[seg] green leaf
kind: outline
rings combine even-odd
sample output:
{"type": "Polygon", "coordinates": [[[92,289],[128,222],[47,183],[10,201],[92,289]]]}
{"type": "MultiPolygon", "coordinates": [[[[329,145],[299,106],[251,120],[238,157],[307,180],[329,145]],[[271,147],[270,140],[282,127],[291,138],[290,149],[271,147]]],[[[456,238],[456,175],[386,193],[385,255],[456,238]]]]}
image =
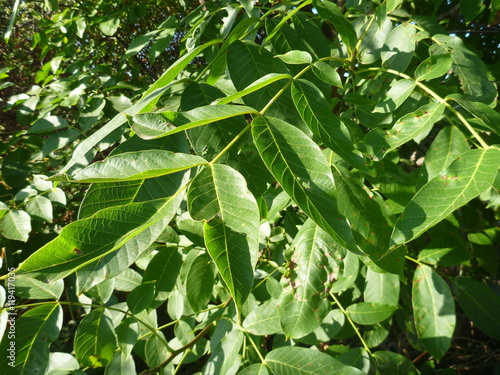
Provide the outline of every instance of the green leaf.
{"type": "Polygon", "coordinates": [[[94,163],[75,174],[71,181],[90,183],[95,182],[106,182],[125,181],[140,180],[160,176],[177,172],[207,164],[207,161],[203,158],[198,156],[162,150],[143,150],[135,152],[126,152],[111,156],[100,162],[94,163]]]}
{"type": "Polygon", "coordinates": [[[55,303],[46,305],[37,306],[25,312],[22,316],[15,320],[15,337],[9,337],[5,335],[0,345],[3,354],[0,358],[0,365],[4,370],[6,374],[29,374],[44,373],[49,363],[49,350],[50,344],[58,338],[63,322],[63,311],[59,304],[55,303]],[[10,349],[14,340],[14,348],[10,349]]]}
{"type": "Polygon", "coordinates": [[[259,222],[259,213],[256,200],[249,191],[243,176],[229,166],[218,164],[214,164],[205,168],[202,172],[198,174],[191,184],[188,193],[188,205],[191,216],[196,220],[205,220],[204,229],[204,236],[207,249],[231,294],[239,307],[245,301],[253,285],[253,270],[257,262],[259,222]]]}
{"type": "Polygon", "coordinates": [[[105,21],[99,23],[98,26],[102,33],[108,36],[111,36],[115,34],[118,29],[120,25],[120,19],[117,17],[113,17],[107,18],[106,16],[105,21]]]}
{"type": "Polygon", "coordinates": [[[58,116],[48,116],[43,118],[39,119],[28,129],[28,133],[36,134],[40,134],[52,132],[70,127],[68,123],[65,119],[58,116]]]}
{"type": "Polygon", "coordinates": [[[236,105],[208,105],[185,112],[141,113],[129,118],[129,122],[134,131],[143,139],[153,139],[173,134],[221,120],[241,115],[257,113],[255,109],[249,107],[236,105]]]}
{"type": "MultiPolygon", "coordinates": [[[[162,75],[143,95],[140,101],[126,111],[129,116],[133,116],[140,112],[147,112],[153,109],[160,97],[169,87],[169,85],[186,66],[190,63],[192,59],[205,49],[222,41],[219,40],[211,40],[198,47],[192,51],[184,55],[169,67],[162,75]]],[[[123,125],[128,120],[123,112],[117,115],[104,126],[83,141],[76,147],[70,160],[60,172],[64,173],[71,169],[74,165],[80,161],[81,157],[91,150],[98,143],[104,138],[123,125]]]]}
{"type": "Polygon", "coordinates": [[[20,276],[16,278],[16,295],[28,299],[59,299],[64,291],[64,283],[61,279],[56,282],[46,283],[40,280],[36,279],[25,277],[20,276]]]}
{"type": "Polygon", "coordinates": [[[217,338],[215,332],[211,341],[211,346],[212,352],[203,369],[203,374],[227,375],[236,373],[241,364],[242,359],[239,353],[242,345],[244,336],[242,331],[238,330],[233,324],[229,324],[229,331],[223,333],[223,337],[214,343],[214,339],[217,338]]]}
{"type": "Polygon", "coordinates": [[[451,52],[451,57],[453,61],[453,73],[459,76],[462,89],[464,93],[473,97],[478,101],[489,104],[494,100],[497,95],[497,89],[494,83],[488,79],[488,71],[486,66],[482,60],[475,54],[465,49],[454,48],[451,52]]]}
{"type": "Polygon", "coordinates": [[[166,340],[163,332],[160,331],[155,334],[150,335],[146,342],[144,350],[145,352],[145,358],[146,362],[150,368],[153,368],[160,365],[162,363],[168,358],[169,352],[168,348],[166,346],[166,340]]]}
{"type": "Polygon", "coordinates": [[[135,366],[134,358],[130,356],[126,356],[123,352],[117,352],[114,356],[110,363],[106,367],[106,371],[105,369],[104,375],[112,375],[116,374],[127,375],[135,375],[137,374],[135,366]]]}
{"type": "Polygon", "coordinates": [[[483,0],[460,0],[460,11],[464,18],[466,24],[468,24],[480,13],[483,8],[483,0]]]}
{"type": "Polygon", "coordinates": [[[421,62],[419,66],[415,69],[415,79],[420,81],[424,81],[433,79],[441,77],[449,72],[451,68],[452,63],[452,59],[450,54],[439,54],[433,55],[421,62]]]}
{"type": "Polygon", "coordinates": [[[159,30],[153,30],[132,40],[127,50],[123,56],[123,58],[133,56],[140,52],[143,48],[147,46],[151,39],[157,34],[158,34],[159,30]]]}
{"type": "Polygon", "coordinates": [[[137,342],[139,335],[139,327],[138,323],[136,319],[131,317],[126,317],[128,318],[123,319],[120,323],[116,328],[117,341],[122,353],[123,353],[128,357],[131,353],[133,348],[137,342]]]}
{"type": "Polygon", "coordinates": [[[278,302],[273,299],[265,302],[252,311],[250,313],[244,320],[243,325],[246,331],[256,335],[270,335],[281,332],[281,328],[278,310],[278,302]]]}
{"type": "Polygon", "coordinates": [[[387,6],[386,10],[388,14],[389,13],[393,11],[401,5],[404,1],[405,0],[388,0],[387,2],[387,6]]]}
{"type": "Polygon", "coordinates": [[[435,177],[452,163],[452,161],[465,152],[469,150],[469,146],[467,140],[458,127],[452,126],[448,126],[441,130],[430,146],[425,156],[424,166],[425,166],[429,180],[435,177]]]}
{"type": "Polygon", "coordinates": [[[72,355],[67,353],[61,352],[52,352],[49,356],[49,362],[48,367],[44,375],[61,375],[70,373],[72,371],[77,371],[80,367],[76,358],[72,355]]]}
{"type": "Polygon", "coordinates": [[[500,150],[493,148],[479,149],[470,150],[460,156],[444,170],[420,189],[407,206],[396,223],[392,236],[393,244],[398,245],[408,242],[417,237],[426,230],[436,224],[458,208],[464,205],[492,185],[500,163],[500,150]]]}
{"type": "Polygon", "coordinates": [[[391,84],[389,91],[379,100],[374,109],[373,112],[378,113],[388,113],[394,111],[402,105],[405,100],[409,97],[416,85],[414,81],[410,79],[404,79],[400,80],[394,80],[391,84]]]}
{"type": "Polygon", "coordinates": [[[466,97],[462,95],[458,94],[451,94],[446,97],[452,99],[478,119],[488,128],[494,132],[498,135],[500,135],[500,114],[489,106],[483,103],[475,101],[474,98],[466,97]]]}
{"type": "MultiPolygon", "coordinates": [[[[227,59],[229,73],[232,81],[237,91],[241,91],[253,84],[258,80],[265,77],[269,74],[274,73],[291,75],[286,66],[281,60],[276,58],[269,52],[258,45],[247,41],[234,41],[229,47],[227,59]]],[[[250,93],[243,98],[244,103],[249,106],[258,110],[263,109],[284,86],[281,82],[274,82],[257,91],[250,93]]],[[[273,104],[268,110],[267,114],[274,115],[281,118],[295,119],[298,117],[289,97],[289,91],[285,91],[273,104]]]]}
{"type": "Polygon", "coordinates": [[[339,167],[337,173],[334,174],[337,185],[339,212],[347,218],[349,222],[356,241],[359,247],[373,259],[378,259],[384,255],[388,250],[391,231],[394,221],[393,216],[388,209],[385,202],[378,195],[369,195],[362,181],[356,178],[356,173],[342,171],[339,167]]]}
{"type": "Polygon", "coordinates": [[[189,304],[195,313],[198,313],[207,307],[211,297],[215,279],[215,270],[211,259],[207,253],[201,253],[192,263],[187,275],[186,284],[186,296],[189,304]]]}
{"type": "Polygon", "coordinates": [[[341,330],[344,325],[345,321],[345,316],[340,309],[334,309],[329,311],[329,312],[321,323],[322,324],[318,327],[310,334],[301,338],[300,341],[309,345],[313,345],[321,342],[325,342],[329,341],[337,335],[341,330]]]}
{"type": "Polygon", "coordinates": [[[445,108],[444,103],[430,103],[421,107],[416,111],[405,115],[395,122],[394,126],[390,129],[386,130],[378,128],[371,131],[363,138],[363,143],[373,148],[374,155],[381,160],[384,155],[413,139],[420,134],[428,130],[435,123],[440,120],[445,108]]]}
{"type": "Polygon", "coordinates": [[[258,79],[245,88],[241,90],[239,90],[235,93],[217,100],[213,103],[220,105],[229,103],[238,99],[261,89],[273,83],[284,79],[288,80],[292,78],[289,74],[270,73],[258,79]]]}
{"type": "Polygon", "coordinates": [[[336,87],[344,87],[340,76],[337,72],[337,70],[325,62],[321,61],[317,61],[312,65],[312,70],[317,77],[324,82],[336,87]]]}
{"type": "Polygon", "coordinates": [[[142,282],[154,282],[155,295],[155,299],[161,301],[165,300],[174,289],[183,262],[182,257],[177,248],[175,247],[165,246],[167,247],[161,247],[157,254],[150,261],[144,273],[142,282]]]}
{"type": "Polygon", "coordinates": [[[353,367],[343,365],[342,363],[327,354],[316,350],[292,346],[275,349],[268,353],[265,359],[266,363],[275,375],[280,375],[284,374],[291,375],[322,375],[327,374],[360,375],[365,373],[353,367]]]}
{"type": "Polygon", "coordinates": [[[381,53],[382,63],[389,68],[401,72],[405,72],[411,62],[415,48],[414,36],[416,32],[415,27],[410,23],[404,23],[394,28],[388,35],[381,53]]]}
{"type": "Polygon", "coordinates": [[[356,252],[357,250],[351,231],[347,222],[338,212],[336,201],[336,195],[330,168],[321,151],[317,145],[301,131],[293,126],[278,119],[266,117],[258,117],[252,121],[252,132],[254,141],[265,164],[287,193],[307,215],[311,218],[339,244],[356,252]]]}
{"type": "Polygon", "coordinates": [[[237,373],[237,375],[269,375],[267,368],[264,364],[253,364],[243,369],[243,370],[237,373]]]}
{"type": "Polygon", "coordinates": [[[287,53],[280,55],[276,55],[275,58],[278,58],[287,64],[308,64],[312,63],[312,57],[308,52],[304,51],[296,50],[291,50],[293,51],[288,51],[287,53]]]}
{"type": "Polygon", "coordinates": [[[327,263],[325,251],[335,247],[335,243],[330,236],[309,219],[303,224],[290,247],[295,251],[291,261],[293,265],[284,279],[289,283],[284,289],[279,302],[278,310],[283,331],[288,338],[299,338],[313,332],[320,324],[328,312],[327,294],[328,271],[324,263],[327,263]]]}
{"type": "MultiPolygon", "coordinates": [[[[33,254],[18,268],[18,272],[29,273],[32,277],[41,276],[52,281],[65,277],[85,265],[89,264],[118,249],[134,238],[145,239],[137,236],[147,232],[148,228],[162,220],[169,221],[173,216],[182,196],[183,195],[144,202],[132,203],[120,206],[106,208],[87,218],[76,221],[64,227],[60,235],[33,254]]],[[[148,238],[150,244],[156,238],[148,238]]],[[[134,243],[133,247],[138,247],[138,243],[134,243]]]]}
{"type": "Polygon", "coordinates": [[[29,214],[25,212],[20,210],[7,212],[0,220],[0,233],[5,237],[10,239],[17,240],[25,242],[28,241],[29,235],[31,231],[31,219],[29,214]]]}
{"type": "Polygon", "coordinates": [[[355,167],[361,170],[366,170],[363,158],[358,151],[355,151],[347,129],[340,119],[333,114],[329,105],[318,88],[308,81],[302,80],[295,80],[292,85],[292,97],[295,105],[302,118],[314,134],[327,146],[355,167]]]}
{"type": "Polygon", "coordinates": [[[380,303],[361,302],[354,304],[350,305],[346,310],[351,319],[355,322],[359,324],[366,325],[370,325],[378,323],[383,321],[389,318],[398,308],[397,306],[393,306],[380,303]]]}
{"type": "Polygon", "coordinates": [[[293,25],[293,29],[294,29],[313,56],[320,58],[331,56],[329,43],[325,35],[322,31],[318,24],[307,15],[299,12],[292,17],[293,25]]]}
{"type": "Polygon", "coordinates": [[[127,305],[129,309],[132,314],[137,314],[149,307],[153,300],[156,293],[155,290],[154,283],[150,281],[148,282],[144,282],[132,290],[129,294],[127,298],[127,305]]]}
{"type": "Polygon", "coordinates": [[[400,281],[398,275],[390,273],[380,273],[374,271],[368,267],[365,280],[366,280],[365,290],[363,294],[363,298],[365,302],[379,303],[394,306],[398,306],[400,287],[400,281]]]}
{"type": "Polygon", "coordinates": [[[37,195],[36,197],[30,198],[26,205],[26,210],[31,217],[38,220],[45,222],[52,222],[53,218],[52,207],[51,201],[43,196],[37,195]]]}
{"type": "Polygon", "coordinates": [[[336,4],[329,2],[314,0],[313,3],[320,17],[325,20],[332,23],[335,28],[339,34],[342,40],[346,45],[349,49],[354,50],[358,40],[356,33],[352,25],[348,20],[342,13],[336,4]]]}
{"type": "Polygon", "coordinates": [[[428,264],[436,264],[445,267],[450,267],[457,266],[471,258],[472,254],[469,250],[469,243],[463,238],[463,234],[458,223],[452,223],[452,216],[439,223],[428,231],[432,240],[418,253],[418,260],[428,264]]]}
{"type": "Polygon", "coordinates": [[[384,49],[384,44],[389,34],[393,29],[392,23],[388,17],[381,17],[380,22],[373,22],[370,17],[360,17],[352,23],[353,24],[357,33],[356,42],[357,44],[358,38],[361,40],[358,52],[358,58],[362,64],[371,64],[380,59],[381,53],[384,49]]]}
{"type": "Polygon", "coordinates": [[[428,266],[422,265],[417,268],[414,275],[412,290],[412,304],[413,308],[415,325],[419,340],[426,350],[439,361],[444,355],[450,346],[452,337],[455,327],[456,319],[454,302],[448,285],[441,277],[428,266]]]}
{"type": "Polygon", "coordinates": [[[467,277],[459,277],[454,279],[453,287],[459,303],[465,313],[474,323],[480,329],[487,334],[497,339],[500,339],[500,297],[492,289],[481,283],[467,277]]]}
{"type": "MultiPolygon", "coordinates": [[[[193,128],[187,131],[191,146],[197,155],[203,156],[207,160],[212,160],[224,150],[222,156],[218,159],[220,164],[227,164],[239,171],[245,178],[251,192],[257,197],[264,194],[268,187],[268,181],[272,177],[259,157],[249,132],[241,136],[242,129],[247,128],[247,122],[243,116],[238,116],[215,122],[202,127],[193,128]],[[235,139],[239,134],[239,138],[235,144],[235,139]],[[225,148],[234,143],[230,149],[225,148]]],[[[208,104],[224,96],[223,92],[212,86],[202,84],[192,83],[185,90],[181,99],[181,109],[190,110],[199,106],[208,104]]]]}
{"type": "Polygon", "coordinates": [[[75,335],[74,344],[75,355],[81,366],[94,368],[106,366],[113,359],[117,346],[117,340],[111,317],[106,309],[96,309],[83,318],[79,324],[75,335]]]}
{"type": "Polygon", "coordinates": [[[378,351],[373,354],[373,358],[374,357],[381,375],[403,374],[414,375],[420,374],[419,373],[411,361],[404,356],[400,354],[387,351],[378,351]]]}

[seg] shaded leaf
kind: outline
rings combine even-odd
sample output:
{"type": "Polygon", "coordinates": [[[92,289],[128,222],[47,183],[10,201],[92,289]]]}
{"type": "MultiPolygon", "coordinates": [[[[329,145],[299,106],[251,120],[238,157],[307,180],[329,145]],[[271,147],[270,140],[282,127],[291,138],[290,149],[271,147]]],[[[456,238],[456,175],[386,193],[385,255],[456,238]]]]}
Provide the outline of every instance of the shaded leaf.
{"type": "Polygon", "coordinates": [[[439,361],[450,347],[452,337],[455,327],[456,319],[454,302],[449,288],[445,281],[435,272],[428,266],[420,265],[414,274],[412,290],[412,304],[413,308],[415,325],[419,340],[427,351],[439,361]]]}
{"type": "Polygon", "coordinates": [[[446,168],[460,155],[469,150],[469,146],[467,140],[461,131],[457,127],[449,126],[441,130],[430,146],[426,154],[424,163],[429,181],[446,168]]]}
{"type": "Polygon", "coordinates": [[[497,95],[497,90],[495,84],[488,79],[487,67],[479,57],[473,53],[463,48],[454,48],[451,52],[451,57],[453,61],[453,73],[459,77],[464,93],[473,97],[477,100],[490,105],[497,95]]]}
{"type": "Polygon", "coordinates": [[[337,186],[337,190],[339,205],[339,212],[348,219],[355,239],[359,247],[373,259],[379,259],[388,251],[389,247],[390,234],[392,229],[394,220],[384,201],[379,196],[367,194],[367,190],[364,184],[355,178],[357,174],[339,170],[335,175],[337,186]]]}
{"type": "Polygon", "coordinates": [[[137,314],[149,307],[153,300],[155,295],[155,288],[153,282],[144,282],[132,290],[129,294],[127,298],[127,305],[129,309],[132,314],[137,314]]]}
{"type": "Polygon", "coordinates": [[[399,108],[403,103],[410,95],[413,91],[416,85],[414,81],[409,79],[403,79],[401,80],[394,80],[391,84],[389,91],[378,101],[373,111],[373,112],[378,113],[387,113],[392,112],[399,108]]]}
{"type": "Polygon", "coordinates": [[[396,26],[388,35],[381,54],[382,63],[390,69],[393,69],[400,72],[406,71],[412,59],[415,48],[415,43],[413,39],[416,32],[415,27],[410,23],[403,23],[403,24],[396,26]]]}
{"type": "Polygon", "coordinates": [[[497,339],[500,339],[500,298],[492,289],[481,283],[467,277],[459,277],[454,279],[453,287],[457,298],[462,308],[466,314],[474,323],[478,327],[487,334],[497,339]]]}
{"type": "Polygon", "coordinates": [[[488,129],[493,131],[498,135],[500,135],[500,114],[489,106],[483,103],[474,100],[474,98],[466,97],[462,95],[458,94],[451,94],[446,97],[452,99],[469,112],[475,117],[479,119],[488,129]]]}
{"type": "Polygon", "coordinates": [[[414,375],[420,374],[419,373],[410,360],[400,354],[387,351],[378,351],[373,354],[373,358],[374,357],[381,375],[403,374],[414,375]]]}
{"type": "Polygon", "coordinates": [[[211,259],[208,253],[202,253],[192,263],[187,275],[186,284],[186,296],[189,304],[195,313],[197,313],[206,308],[209,302],[211,297],[215,279],[215,270],[211,259]]]}
{"type": "Polygon", "coordinates": [[[176,247],[165,246],[167,247],[161,247],[157,254],[150,261],[144,273],[142,282],[153,282],[154,286],[156,300],[162,301],[166,299],[169,293],[173,291],[183,262],[182,257],[176,247]]]}
{"type": "Polygon", "coordinates": [[[335,3],[314,0],[313,4],[321,18],[329,22],[331,22],[339,34],[342,40],[348,48],[353,50],[355,48],[358,39],[355,31],[352,25],[348,20],[342,13],[338,7],[335,3]]]}
{"type": "Polygon", "coordinates": [[[58,116],[49,116],[39,119],[28,129],[28,133],[37,134],[48,133],[67,128],[69,125],[65,119],[58,116]]]}
{"type": "Polygon", "coordinates": [[[361,170],[366,170],[363,158],[358,151],[355,151],[347,129],[340,119],[333,114],[329,105],[319,89],[310,82],[303,80],[295,80],[292,85],[292,97],[295,105],[302,118],[314,134],[327,146],[355,167],[361,170]]]}

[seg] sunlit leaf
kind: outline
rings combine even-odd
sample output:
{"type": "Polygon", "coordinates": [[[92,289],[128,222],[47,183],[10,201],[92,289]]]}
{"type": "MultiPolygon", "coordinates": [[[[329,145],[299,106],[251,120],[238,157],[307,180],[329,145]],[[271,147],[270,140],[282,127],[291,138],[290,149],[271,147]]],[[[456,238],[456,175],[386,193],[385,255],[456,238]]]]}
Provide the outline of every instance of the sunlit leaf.
{"type": "Polygon", "coordinates": [[[353,367],[343,365],[342,363],[325,353],[315,350],[310,350],[306,348],[298,347],[285,347],[276,349],[268,353],[265,359],[267,364],[275,375],[287,374],[290,375],[318,375],[331,374],[354,375],[360,375],[364,372],[353,367]]]}
{"type": "Polygon", "coordinates": [[[215,164],[205,168],[192,182],[188,194],[188,203],[191,216],[196,220],[205,220],[204,229],[204,235],[207,249],[232,296],[236,301],[238,305],[242,304],[249,294],[253,284],[253,270],[257,261],[258,241],[259,213],[257,204],[253,195],[249,192],[244,179],[238,172],[227,166],[219,164],[215,164]]]}
{"type": "Polygon", "coordinates": [[[49,364],[49,350],[50,344],[58,338],[63,322],[63,314],[62,309],[58,303],[37,306],[27,311],[15,320],[14,336],[5,336],[0,345],[3,354],[0,358],[0,366],[5,370],[4,374],[44,373],[49,364]]]}
{"type": "Polygon", "coordinates": [[[452,212],[465,204],[491,186],[496,175],[500,161],[500,150],[493,148],[487,149],[476,149],[468,151],[460,156],[438,175],[421,188],[406,207],[401,216],[396,223],[392,236],[392,240],[394,244],[406,243],[419,235],[430,227],[436,224],[452,212]]]}
{"type": "Polygon", "coordinates": [[[336,194],[330,169],[323,155],[317,145],[298,129],[278,119],[259,117],[252,122],[252,133],[259,152],[267,167],[277,179],[288,194],[298,205],[307,214],[339,244],[350,249],[357,250],[353,237],[347,222],[338,212],[335,198],[336,194]]]}
{"type": "Polygon", "coordinates": [[[76,332],[74,345],[76,358],[81,365],[95,368],[99,367],[103,367],[110,363],[117,347],[117,338],[113,327],[112,320],[106,309],[96,309],[82,319],[76,332]]]}
{"type": "Polygon", "coordinates": [[[278,310],[282,327],[286,336],[293,338],[299,338],[312,332],[318,327],[328,312],[328,305],[326,301],[327,294],[325,285],[328,281],[328,270],[326,264],[326,252],[336,245],[330,236],[315,224],[312,220],[308,220],[300,229],[291,245],[294,250],[294,254],[291,261],[293,265],[285,277],[288,284],[284,289],[280,300],[278,310]]]}

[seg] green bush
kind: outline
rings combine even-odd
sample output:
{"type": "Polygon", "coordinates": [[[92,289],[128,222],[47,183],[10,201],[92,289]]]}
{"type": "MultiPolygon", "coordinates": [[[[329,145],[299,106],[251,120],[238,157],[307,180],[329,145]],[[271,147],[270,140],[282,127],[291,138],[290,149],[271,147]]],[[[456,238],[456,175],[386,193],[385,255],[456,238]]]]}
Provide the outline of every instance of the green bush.
{"type": "MultiPolygon", "coordinates": [[[[49,0],[50,18],[41,17],[33,41],[40,49],[42,68],[35,73],[35,86],[6,100],[8,110],[17,108],[17,120],[22,128],[4,135],[2,170],[4,197],[0,230],[3,236],[5,281],[0,300],[7,303],[0,317],[2,333],[0,365],[9,373],[168,374],[373,374],[462,373],[472,366],[461,358],[481,358],[474,371],[499,371],[494,359],[500,336],[500,302],[498,283],[500,127],[495,80],[498,66],[484,59],[469,43],[487,34],[480,22],[493,22],[498,6],[461,1],[462,12],[438,1],[348,1],[342,5],[320,0],[270,2],[226,1],[180,4],[161,12],[161,4],[152,1],[150,10],[130,1],[122,7],[104,2],[72,3],[59,9],[49,0]],[[170,65],[156,80],[158,65],[170,65]],[[467,23],[469,34],[457,36],[467,23]]],[[[10,68],[1,72],[7,90],[10,68]]],[[[492,46],[481,39],[482,53],[492,46]]]]}

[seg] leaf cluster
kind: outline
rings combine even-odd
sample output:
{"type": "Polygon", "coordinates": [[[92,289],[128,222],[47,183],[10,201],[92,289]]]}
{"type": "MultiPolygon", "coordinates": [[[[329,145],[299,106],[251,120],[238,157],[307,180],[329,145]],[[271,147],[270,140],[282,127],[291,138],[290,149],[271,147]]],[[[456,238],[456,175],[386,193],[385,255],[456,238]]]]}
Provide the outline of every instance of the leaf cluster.
{"type": "MultiPolygon", "coordinates": [[[[11,145],[44,135],[43,145],[12,149],[3,156],[2,176],[14,198],[1,206],[0,233],[14,243],[32,241],[30,218],[41,223],[53,222],[52,205],[67,205],[65,191],[77,196],[78,216],[32,252],[16,254],[8,248],[0,300],[7,306],[0,315],[4,333],[0,352],[9,351],[9,310],[21,312],[15,323],[17,355],[10,365],[8,356],[0,359],[8,373],[57,372],[89,373],[318,374],[428,374],[453,365],[459,372],[457,337],[472,336],[471,324],[484,341],[485,371],[494,371],[493,357],[500,337],[500,298],[495,287],[498,279],[500,130],[494,69],[462,38],[449,33],[439,0],[425,3],[432,9],[427,16],[411,11],[416,3],[399,0],[346,2],[342,7],[330,1],[253,2],[228,0],[184,7],[182,17],[155,12],[155,25],[134,31],[134,37],[120,53],[121,67],[95,58],[83,41],[96,45],[103,35],[119,40],[125,12],[103,1],[88,20],[78,12],[91,2],[56,12],[37,38],[51,58],[36,75],[37,87],[9,99],[25,129],[9,140],[11,145]],[[181,55],[160,75],[151,82],[142,75],[173,41],[181,55]],[[65,64],[78,47],[64,36],[71,27],[80,40],[81,60],[65,64]],[[34,176],[25,162],[56,159],[34,176]],[[133,59],[150,59],[138,74],[133,59]]],[[[463,16],[464,22],[492,15],[498,9],[464,1],[461,6],[473,12],[463,16]]]]}

